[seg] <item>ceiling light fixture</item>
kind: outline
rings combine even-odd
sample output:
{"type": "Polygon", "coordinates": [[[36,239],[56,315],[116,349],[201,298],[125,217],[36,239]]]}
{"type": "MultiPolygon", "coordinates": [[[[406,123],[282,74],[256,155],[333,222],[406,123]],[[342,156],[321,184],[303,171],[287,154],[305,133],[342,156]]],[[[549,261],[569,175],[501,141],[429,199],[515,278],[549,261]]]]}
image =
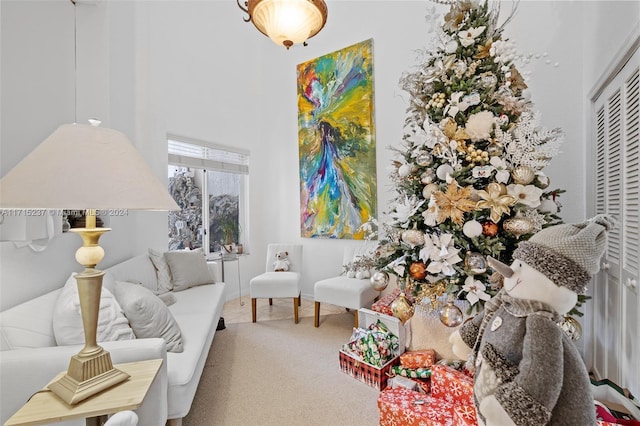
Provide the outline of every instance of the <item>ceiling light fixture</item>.
{"type": "Polygon", "coordinates": [[[237,4],[244,12],[248,14],[248,18],[244,18],[244,22],[252,22],[257,29],[279,45],[283,45],[288,49],[294,44],[301,44],[306,45],[306,41],[317,34],[325,25],[327,18],[327,7],[324,0],[248,0],[244,2],[244,7],[240,4],[240,0],[237,0],[237,4]]]}

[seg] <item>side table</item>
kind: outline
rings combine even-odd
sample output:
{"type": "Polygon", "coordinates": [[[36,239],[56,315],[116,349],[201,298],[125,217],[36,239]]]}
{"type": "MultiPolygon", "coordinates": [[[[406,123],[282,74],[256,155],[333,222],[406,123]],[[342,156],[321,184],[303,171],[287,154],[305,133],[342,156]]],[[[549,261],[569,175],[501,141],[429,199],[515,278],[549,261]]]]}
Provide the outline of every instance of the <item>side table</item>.
{"type": "MultiPolygon", "coordinates": [[[[46,388],[36,393],[6,422],[4,426],[17,426],[38,425],[85,417],[87,426],[97,426],[103,424],[108,414],[112,414],[121,411],[137,409],[141,406],[147,393],[163,362],[162,358],[144,361],[120,364],[113,366],[130,375],[129,379],[89,398],[75,405],[69,405],[59,398],[52,392],[46,388]]],[[[62,372],[51,381],[58,379],[66,372],[62,372]]]]}
{"type": "Polygon", "coordinates": [[[241,290],[240,263],[240,259],[244,254],[231,253],[227,254],[223,253],[220,257],[221,265],[221,269],[222,273],[221,273],[223,283],[225,280],[225,262],[237,262],[237,274],[239,294],[240,306],[244,306],[244,302],[242,301],[241,290]]]}

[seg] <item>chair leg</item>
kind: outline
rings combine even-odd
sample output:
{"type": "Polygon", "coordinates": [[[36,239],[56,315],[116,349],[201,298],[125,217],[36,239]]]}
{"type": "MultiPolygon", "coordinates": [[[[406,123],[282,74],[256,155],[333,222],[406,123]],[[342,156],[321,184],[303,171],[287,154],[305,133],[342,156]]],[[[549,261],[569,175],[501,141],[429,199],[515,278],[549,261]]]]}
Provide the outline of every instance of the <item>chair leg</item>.
{"type": "Polygon", "coordinates": [[[252,298],[251,300],[252,310],[252,322],[255,323],[256,321],[256,298],[252,298]]]}
{"type": "Polygon", "coordinates": [[[273,299],[271,298],[269,298],[269,305],[273,305],[273,299]]]}
{"type": "Polygon", "coordinates": [[[354,327],[357,328],[358,328],[359,324],[358,317],[358,310],[354,310],[354,317],[355,323],[354,327]]]}
{"type": "Polygon", "coordinates": [[[293,297],[294,311],[294,323],[297,324],[298,324],[298,309],[300,301],[299,302],[300,297],[295,297],[294,299],[293,297]]]}
{"type": "Polygon", "coordinates": [[[316,328],[319,327],[319,322],[320,306],[320,302],[317,302],[316,300],[314,307],[314,325],[316,328]]]}
{"type": "Polygon", "coordinates": [[[301,293],[300,291],[298,298],[298,306],[301,306],[301,293]]]}

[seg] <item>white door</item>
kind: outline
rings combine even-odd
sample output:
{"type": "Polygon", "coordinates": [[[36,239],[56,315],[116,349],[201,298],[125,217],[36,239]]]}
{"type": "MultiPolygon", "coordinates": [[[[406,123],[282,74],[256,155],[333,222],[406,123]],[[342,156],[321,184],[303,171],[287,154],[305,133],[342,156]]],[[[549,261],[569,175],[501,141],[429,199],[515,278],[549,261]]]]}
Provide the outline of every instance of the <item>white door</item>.
{"type": "Polygon", "coordinates": [[[602,261],[601,271],[594,279],[592,307],[593,316],[592,369],[598,378],[609,378],[623,387],[629,388],[633,394],[640,394],[640,316],[638,312],[640,301],[638,286],[640,271],[639,181],[640,165],[640,52],[636,50],[618,74],[607,84],[593,103],[593,127],[595,142],[593,175],[590,181],[595,183],[593,200],[589,210],[595,214],[606,213],[613,215],[617,220],[617,226],[609,233],[607,249],[602,261]]]}

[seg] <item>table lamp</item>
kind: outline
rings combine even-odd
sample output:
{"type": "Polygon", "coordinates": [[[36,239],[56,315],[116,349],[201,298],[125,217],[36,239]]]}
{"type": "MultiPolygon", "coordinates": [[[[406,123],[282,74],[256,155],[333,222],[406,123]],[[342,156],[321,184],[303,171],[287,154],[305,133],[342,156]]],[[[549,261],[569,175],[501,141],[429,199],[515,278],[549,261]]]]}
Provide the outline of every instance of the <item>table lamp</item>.
{"type": "Polygon", "coordinates": [[[125,135],[115,130],[99,127],[99,122],[95,121],[91,125],[65,124],[56,130],[0,180],[0,209],[35,209],[86,210],[86,228],[74,228],[70,231],[79,234],[84,244],[76,252],[76,260],[86,268],[76,276],[85,338],[84,348],[71,358],[67,372],[61,379],[49,384],[48,388],[68,404],[75,404],[129,378],[127,374],[113,367],[109,353],[97,344],[97,328],[103,272],[94,268],[104,258],[104,251],[99,245],[99,238],[110,228],[96,228],[96,210],[179,210],[178,206],[160,181],[125,135]]]}

